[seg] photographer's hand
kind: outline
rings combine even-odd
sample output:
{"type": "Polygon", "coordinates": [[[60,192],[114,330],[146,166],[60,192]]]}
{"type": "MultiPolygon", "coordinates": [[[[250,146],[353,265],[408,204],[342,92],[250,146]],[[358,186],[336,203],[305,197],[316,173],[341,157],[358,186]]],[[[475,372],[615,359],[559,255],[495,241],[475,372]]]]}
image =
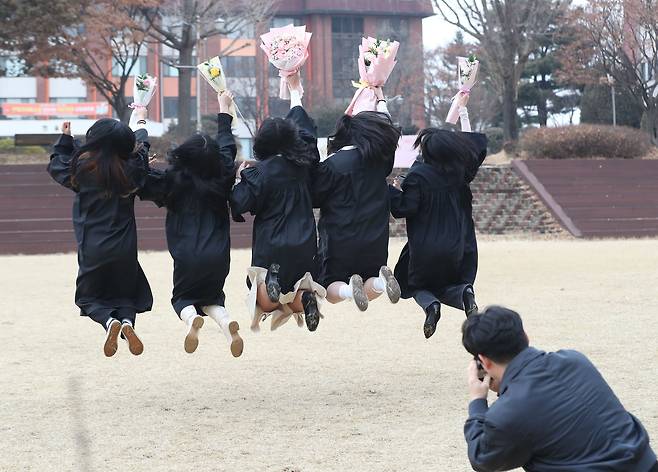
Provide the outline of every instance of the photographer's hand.
{"type": "Polygon", "coordinates": [[[470,361],[467,370],[467,382],[470,396],[470,400],[482,399],[486,400],[488,395],[490,381],[491,379],[488,373],[481,382],[478,377],[478,370],[476,361],[474,359],[470,361]]]}

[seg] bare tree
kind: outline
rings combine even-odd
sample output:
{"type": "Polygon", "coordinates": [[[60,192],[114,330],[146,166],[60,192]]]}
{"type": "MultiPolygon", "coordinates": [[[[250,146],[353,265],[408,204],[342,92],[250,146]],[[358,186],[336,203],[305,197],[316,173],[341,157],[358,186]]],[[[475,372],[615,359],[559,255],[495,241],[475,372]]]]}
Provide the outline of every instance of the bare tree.
{"type": "Polygon", "coordinates": [[[32,72],[43,76],[80,77],[88,84],[96,88],[103,97],[107,99],[121,121],[127,121],[130,114],[126,97],[126,85],[140,56],[145,38],[138,21],[140,9],[150,4],[153,0],[33,0],[29,2],[17,2],[13,20],[22,26],[14,31],[11,46],[26,63],[32,72]],[[25,28],[23,21],[28,21],[40,10],[39,24],[33,28],[25,28]],[[108,64],[112,64],[112,71],[108,70],[108,64]]]}
{"type": "Polygon", "coordinates": [[[515,142],[518,138],[518,124],[517,109],[519,82],[531,52],[536,49],[539,39],[551,34],[550,25],[555,23],[556,19],[565,12],[572,0],[434,0],[436,7],[446,22],[457,27],[478,41],[482,59],[486,62],[492,81],[502,97],[504,139],[508,142],[515,142]]]}
{"type": "Polygon", "coordinates": [[[587,6],[574,12],[577,19],[579,39],[570,48],[565,50],[563,62],[569,64],[562,73],[569,78],[586,83],[596,83],[612,81],[617,87],[626,91],[643,111],[642,127],[649,133],[653,143],[658,145],[658,101],[654,94],[656,87],[656,73],[658,69],[658,2],[654,0],[591,0],[587,6]]]}
{"type": "MultiPolygon", "coordinates": [[[[425,113],[427,123],[432,126],[440,126],[445,124],[445,120],[458,86],[457,75],[457,56],[467,57],[471,54],[480,55],[477,45],[465,43],[462,32],[458,31],[454,40],[449,44],[425,52],[424,62],[425,78],[425,113]]],[[[499,124],[501,106],[498,95],[493,89],[487,68],[484,62],[479,71],[477,86],[471,91],[468,105],[470,120],[474,129],[481,130],[499,124]]]]}
{"type": "MultiPolygon", "coordinates": [[[[195,62],[194,53],[195,48],[201,41],[217,35],[229,35],[242,31],[249,26],[255,26],[269,18],[274,0],[164,0],[156,7],[142,9],[147,27],[145,31],[151,41],[161,44],[175,51],[177,56],[168,64],[179,68],[178,91],[178,122],[181,133],[191,133],[191,85],[193,70],[190,66],[195,62]]],[[[232,41],[224,50],[217,52],[220,56],[232,54],[239,48],[236,41],[232,41]]]]}

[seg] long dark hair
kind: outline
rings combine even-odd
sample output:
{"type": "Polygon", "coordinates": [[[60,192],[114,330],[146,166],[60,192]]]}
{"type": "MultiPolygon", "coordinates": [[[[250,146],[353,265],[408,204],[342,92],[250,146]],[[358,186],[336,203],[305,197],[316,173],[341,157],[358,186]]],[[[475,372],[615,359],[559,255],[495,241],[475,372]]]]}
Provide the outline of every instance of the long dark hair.
{"type": "Polygon", "coordinates": [[[462,133],[434,128],[427,128],[420,131],[414,144],[414,148],[420,151],[424,162],[434,166],[445,172],[462,172],[473,164],[477,159],[477,152],[471,141],[465,137],[462,133]]]}
{"type": "Polygon", "coordinates": [[[74,154],[71,162],[72,170],[72,185],[77,189],[80,176],[85,175],[92,176],[104,191],[107,196],[113,195],[126,196],[135,191],[134,185],[127,176],[124,167],[124,163],[131,158],[136,150],[136,141],[133,131],[125,124],[110,118],[104,118],[99,120],[90,127],[86,134],[86,141],[74,154]]]}
{"type": "Polygon", "coordinates": [[[168,191],[165,203],[168,208],[175,209],[184,202],[184,196],[193,193],[200,196],[206,206],[218,210],[226,208],[227,191],[228,185],[226,179],[231,178],[226,173],[222,165],[220,154],[220,148],[217,142],[206,134],[197,134],[188,139],[182,144],[169,152],[167,159],[170,166],[167,173],[167,179],[168,191]]]}
{"type": "Polygon", "coordinates": [[[368,162],[373,162],[379,160],[392,163],[395,157],[395,153],[401,134],[400,128],[395,126],[388,114],[378,112],[366,111],[353,116],[343,115],[337,122],[335,132],[328,138],[328,153],[331,154],[348,145],[353,145],[357,147],[364,159],[368,162]]]}
{"type": "Polygon", "coordinates": [[[314,161],[314,154],[310,149],[308,144],[300,137],[297,125],[292,121],[277,117],[264,120],[255,137],[253,146],[254,156],[257,160],[264,160],[268,158],[279,154],[298,165],[305,166],[311,165],[314,161]]]}

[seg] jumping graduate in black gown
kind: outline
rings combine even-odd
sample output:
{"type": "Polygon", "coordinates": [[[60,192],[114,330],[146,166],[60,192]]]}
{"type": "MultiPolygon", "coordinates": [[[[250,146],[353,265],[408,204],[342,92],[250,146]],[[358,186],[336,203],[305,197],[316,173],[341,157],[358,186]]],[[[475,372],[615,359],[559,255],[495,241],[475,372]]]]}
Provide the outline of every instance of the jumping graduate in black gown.
{"type": "Polygon", "coordinates": [[[272,314],[271,328],[275,329],[294,315],[299,325],[303,326],[302,312],[309,330],[314,331],[317,327],[321,316],[317,304],[325,295],[325,289],[313,281],[314,260],[317,236],[311,196],[311,168],[320,160],[316,142],[316,126],[301,105],[298,76],[293,76],[289,82],[291,90],[291,109],[286,118],[269,118],[264,121],[255,138],[253,149],[257,162],[252,165],[242,164],[238,170],[238,179],[231,196],[231,207],[234,217],[248,212],[255,216],[253,234],[251,267],[248,273],[248,284],[250,291],[248,303],[253,319],[251,330],[258,330],[260,322],[272,314]]]}
{"type": "Polygon", "coordinates": [[[353,300],[361,311],[366,311],[369,301],[386,292],[391,302],[396,303],[400,296],[400,288],[387,264],[389,236],[389,200],[387,178],[393,169],[395,154],[401,132],[394,125],[388,113],[381,89],[379,91],[378,111],[363,111],[354,116],[345,115],[339,119],[335,132],[329,139],[328,146],[329,157],[315,168],[313,187],[314,206],[321,208],[318,225],[319,245],[317,258],[318,268],[318,280],[327,290],[327,300],[333,304],[348,299],[353,300]]]}
{"type": "Polygon", "coordinates": [[[229,272],[230,260],[230,221],[228,207],[228,200],[235,176],[234,162],[237,150],[231,129],[232,117],[228,112],[233,99],[233,94],[227,91],[219,95],[218,133],[214,139],[204,134],[196,134],[170,152],[168,159],[169,165],[165,171],[151,169],[146,185],[139,195],[143,199],[150,200],[167,208],[166,229],[168,248],[174,262],[172,306],[187,328],[184,346],[185,352],[192,353],[198,348],[200,328],[204,325],[204,315],[208,315],[218,324],[229,342],[233,356],[240,356],[243,349],[243,341],[238,334],[239,324],[230,319],[225,307],[224,283],[229,272]]]}
{"type": "Polygon", "coordinates": [[[476,277],[478,258],[476,237],[472,215],[472,195],[469,185],[487,155],[487,140],[485,134],[458,132],[430,128],[421,131],[415,143],[421,154],[402,182],[400,190],[391,186],[391,212],[395,218],[406,218],[408,241],[395,268],[395,275],[401,286],[403,299],[413,297],[426,313],[424,332],[426,338],[431,337],[440,318],[440,303],[464,310],[467,316],[477,311],[473,286],[476,277]]]}
{"type": "Polygon", "coordinates": [[[134,330],[136,314],[151,310],[153,299],[148,282],[137,260],[137,237],[134,210],[134,196],[144,183],[148,170],[148,137],[145,128],[146,109],[134,110],[140,119],[135,134],[127,125],[109,118],[99,120],[87,131],[85,142],[80,148],[71,135],[70,121],[63,124],[61,136],[55,146],[47,169],[54,180],[75,192],[72,216],[78,251],[79,269],[76,284],[75,302],[82,316],[87,316],[107,329],[103,352],[108,358],[117,352],[119,335],[126,339],[131,353],[137,356],[143,352],[143,344],[134,330]]]}

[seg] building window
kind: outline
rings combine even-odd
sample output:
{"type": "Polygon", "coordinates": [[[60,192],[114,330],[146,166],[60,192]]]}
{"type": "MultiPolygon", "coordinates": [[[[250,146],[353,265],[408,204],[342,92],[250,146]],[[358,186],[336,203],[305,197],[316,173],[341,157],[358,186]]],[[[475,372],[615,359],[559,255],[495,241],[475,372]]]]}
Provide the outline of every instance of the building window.
{"type": "Polygon", "coordinates": [[[332,72],[333,94],[334,98],[339,99],[349,99],[355,91],[351,85],[351,80],[358,80],[358,45],[360,44],[364,29],[362,17],[332,17],[332,72]]]}
{"type": "Polygon", "coordinates": [[[249,23],[243,25],[239,28],[226,34],[225,36],[230,39],[251,39],[255,38],[255,28],[254,24],[249,23]]]}
{"type": "Polygon", "coordinates": [[[256,73],[256,60],[255,56],[226,56],[221,59],[227,77],[255,77],[256,73]]]}
{"type": "MultiPolygon", "coordinates": [[[[139,56],[138,60],[135,63],[129,75],[133,76],[143,74],[147,72],[147,56],[139,56]]],[[[124,75],[124,67],[116,61],[116,60],[113,56],[112,61],[112,74],[115,78],[124,75]]],[[[126,67],[130,64],[128,63],[126,67]]]]}
{"type": "MultiPolygon", "coordinates": [[[[179,103],[178,97],[163,97],[163,115],[165,119],[174,119],[178,118],[178,111],[179,103]]],[[[190,102],[190,113],[193,118],[193,120],[196,115],[196,101],[195,97],[191,97],[190,102]]]]}
{"type": "Polygon", "coordinates": [[[50,97],[49,100],[50,103],[81,103],[86,101],[86,97],[50,97]]]}
{"type": "Polygon", "coordinates": [[[389,39],[403,43],[408,40],[409,32],[409,21],[407,18],[393,17],[387,17],[378,22],[377,29],[377,36],[382,39],[389,39]]]}
{"type": "Polygon", "coordinates": [[[293,24],[295,26],[300,26],[304,24],[302,18],[298,17],[274,17],[271,21],[271,26],[276,28],[283,27],[293,24]]]}

